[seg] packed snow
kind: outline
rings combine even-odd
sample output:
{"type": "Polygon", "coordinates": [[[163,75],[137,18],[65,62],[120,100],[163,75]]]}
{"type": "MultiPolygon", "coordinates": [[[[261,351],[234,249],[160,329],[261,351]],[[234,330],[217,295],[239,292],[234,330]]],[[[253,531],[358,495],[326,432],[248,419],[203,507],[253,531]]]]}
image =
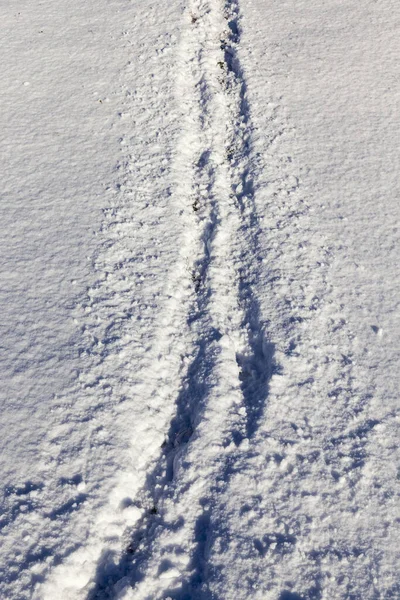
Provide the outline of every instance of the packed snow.
{"type": "Polygon", "coordinates": [[[3,492],[0,519],[0,600],[399,600],[399,509],[400,265],[400,120],[400,9],[393,0],[314,0],[190,0],[182,1],[100,0],[6,1],[1,4],[0,142],[3,180],[0,205],[1,469],[3,492]]]}

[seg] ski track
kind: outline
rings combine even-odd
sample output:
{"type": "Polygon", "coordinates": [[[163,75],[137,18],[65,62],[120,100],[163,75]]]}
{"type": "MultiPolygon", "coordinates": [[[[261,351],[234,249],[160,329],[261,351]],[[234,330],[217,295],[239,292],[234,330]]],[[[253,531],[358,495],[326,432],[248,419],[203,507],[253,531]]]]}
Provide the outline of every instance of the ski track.
{"type": "MultiPolygon", "coordinates": [[[[158,597],[160,589],[140,590],[150,563],[160,552],[159,548],[170,544],[171,528],[181,538],[180,547],[185,547],[189,562],[180,566],[190,572],[176,598],[205,597],[203,588],[207,568],[205,556],[208,525],[220,482],[228,482],[238,455],[249,448],[249,440],[256,430],[267,399],[268,383],[273,367],[273,347],[266,338],[257,300],[253,292],[259,269],[258,252],[259,220],[255,204],[252,178],[256,159],[251,150],[252,125],[246,95],[246,85],[237,52],[240,41],[240,18],[238,2],[204,2],[194,1],[184,14],[187,22],[179,53],[179,70],[181,74],[177,83],[177,95],[183,99],[183,133],[179,143],[175,168],[177,182],[174,201],[181,204],[181,215],[189,232],[181,245],[181,259],[189,266],[192,285],[192,297],[185,320],[169,329],[172,338],[180,328],[186,339],[186,347],[181,353],[189,358],[175,402],[175,411],[159,458],[135,501],[144,511],[140,520],[126,539],[125,549],[117,565],[102,556],[96,574],[96,586],[88,596],[88,600],[113,597],[126,581],[136,588],[137,597],[158,597]],[[197,479],[202,481],[201,501],[192,505],[190,488],[195,482],[186,480],[180,466],[188,459],[198,471],[197,479]],[[214,442],[205,471],[201,464],[203,437],[214,442]],[[167,505],[171,503],[188,519],[171,525],[167,505]]],[[[172,563],[164,558],[159,566],[159,574],[170,572],[172,563]]],[[[170,290],[182,287],[182,281],[174,280],[170,290]]],[[[174,374],[169,364],[168,369],[172,380],[174,374]]],[[[161,576],[155,581],[169,581],[161,576]]]]}

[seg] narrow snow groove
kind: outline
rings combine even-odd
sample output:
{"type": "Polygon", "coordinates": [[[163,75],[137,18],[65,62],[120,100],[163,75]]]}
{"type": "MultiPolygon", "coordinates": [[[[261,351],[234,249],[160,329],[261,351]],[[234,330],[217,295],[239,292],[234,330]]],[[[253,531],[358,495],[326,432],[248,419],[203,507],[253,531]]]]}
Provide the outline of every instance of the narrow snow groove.
{"type": "Polygon", "coordinates": [[[229,134],[227,158],[229,165],[232,193],[240,211],[238,238],[241,240],[238,272],[239,280],[239,300],[243,315],[242,327],[247,331],[247,347],[235,356],[240,370],[241,387],[246,408],[246,437],[250,438],[254,434],[263,411],[268,393],[268,382],[272,374],[274,349],[273,345],[266,340],[263,324],[260,317],[259,305],[252,289],[257,280],[260,266],[260,252],[258,240],[261,230],[254,199],[254,185],[253,181],[257,158],[251,147],[252,127],[250,109],[246,95],[246,82],[238,54],[241,39],[240,18],[240,8],[237,0],[226,0],[224,7],[224,15],[228,27],[221,41],[227,73],[224,80],[231,126],[229,134]]]}

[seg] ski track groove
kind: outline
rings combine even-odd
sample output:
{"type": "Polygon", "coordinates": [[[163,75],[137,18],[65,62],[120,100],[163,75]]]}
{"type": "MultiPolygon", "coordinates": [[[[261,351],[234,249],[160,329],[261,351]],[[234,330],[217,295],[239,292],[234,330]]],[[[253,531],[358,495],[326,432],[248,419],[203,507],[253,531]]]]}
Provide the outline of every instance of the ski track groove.
{"type": "MultiPolygon", "coordinates": [[[[252,176],[256,159],[252,154],[250,109],[246,99],[246,84],[238,56],[240,40],[240,14],[238,2],[234,0],[205,2],[194,0],[186,14],[189,23],[181,50],[183,73],[177,92],[187,100],[182,138],[178,153],[177,180],[191,180],[191,192],[188,198],[186,185],[177,186],[176,195],[183,204],[182,213],[191,231],[181,252],[190,267],[193,292],[186,325],[186,356],[191,356],[191,361],[181,376],[180,390],[175,401],[175,412],[159,457],[135,502],[144,510],[133,532],[127,533],[124,550],[117,565],[103,555],[98,563],[95,588],[88,594],[88,600],[113,598],[117,582],[128,576],[131,585],[138,585],[146,577],[146,568],[159,532],[172,527],[163,520],[162,505],[166,498],[172,498],[179,482],[176,472],[209,408],[223,375],[225,358],[229,353],[221,348],[221,339],[229,337],[235,349],[233,359],[237,380],[231,389],[234,402],[228,405],[221,431],[224,447],[232,443],[236,449],[223,456],[216,456],[212,479],[207,484],[210,497],[218,494],[217,480],[228,482],[238,455],[248,448],[248,440],[255,433],[267,399],[268,383],[273,367],[273,346],[266,341],[257,300],[252,289],[260,267],[258,237],[261,230],[255,204],[252,176]],[[224,25],[217,40],[214,30],[224,25]],[[227,288],[230,305],[224,299],[227,288]],[[178,166],[183,157],[185,168],[178,166]]],[[[195,545],[191,550],[191,575],[178,594],[172,590],[173,598],[210,597],[204,589],[207,570],[207,545],[212,507],[203,503],[193,521],[195,545]]],[[[170,288],[181,285],[180,281],[174,281],[170,288]]],[[[183,526],[178,518],[176,528],[183,526]]],[[[185,485],[179,494],[185,494],[185,485]]]]}

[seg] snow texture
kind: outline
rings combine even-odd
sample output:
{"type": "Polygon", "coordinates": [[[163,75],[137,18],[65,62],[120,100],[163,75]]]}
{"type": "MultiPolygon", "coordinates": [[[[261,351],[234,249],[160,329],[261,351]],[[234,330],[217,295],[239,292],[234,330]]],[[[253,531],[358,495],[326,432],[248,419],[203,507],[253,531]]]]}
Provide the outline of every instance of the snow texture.
{"type": "Polygon", "coordinates": [[[3,181],[0,206],[1,468],[3,492],[0,520],[0,598],[6,600],[390,600],[400,598],[399,561],[399,288],[400,150],[399,8],[392,0],[296,2],[292,0],[189,0],[185,1],[91,0],[20,1],[1,4],[1,148],[3,181]]]}

